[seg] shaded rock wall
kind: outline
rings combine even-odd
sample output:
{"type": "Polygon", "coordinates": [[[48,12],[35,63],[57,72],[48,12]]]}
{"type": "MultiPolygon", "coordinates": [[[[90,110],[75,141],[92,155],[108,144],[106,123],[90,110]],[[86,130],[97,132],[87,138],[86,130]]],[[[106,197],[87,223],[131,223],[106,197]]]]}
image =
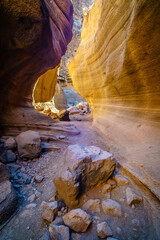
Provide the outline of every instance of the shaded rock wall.
{"type": "Polygon", "coordinates": [[[88,101],[93,111],[94,125],[106,135],[106,142],[119,157],[120,163],[131,172],[135,175],[160,199],[160,167],[159,160],[160,150],[159,146],[160,142],[160,47],[160,16],[159,12],[160,8],[160,1],[152,0],[147,0],[141,1],[135,0],[114,1],[96,0],[91,12],[85,17],[81,36],[82,40],[74,59],[69,65],[69,71],[72,78],[75,89],[88,101]]]}
{"type": "MultiPolygon", "coordinates": [[[[0,2],[0,29],[1,33],[0,44],[0,53],[1,57],[0,64],[0,114],[0,123],[4,131],[4,125],[7,126],[32,124],[41,116],[33,110],[31,110],[32,92],[34,85],[39,76],[48,70],[56,67],[59,63],[62,56],[66,52],[67,45],[70,41],[72,36],[72,27],[73,19],[72,21],[73,8],[70,0],[63,1],[61,0],[48,1],[50,0],[20,1],[16,0],[10,1],[4,0],[0,2]]],[[[47,116],[43,116],[43,120],[45,120],[47,116]]]]}

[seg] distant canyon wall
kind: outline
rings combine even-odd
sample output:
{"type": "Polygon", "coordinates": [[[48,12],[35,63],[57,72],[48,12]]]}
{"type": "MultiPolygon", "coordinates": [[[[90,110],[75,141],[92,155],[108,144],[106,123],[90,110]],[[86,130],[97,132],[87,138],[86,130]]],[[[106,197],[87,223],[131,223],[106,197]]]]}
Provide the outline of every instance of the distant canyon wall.
{"type": "MultiPolygon", "coordinates": [[[[39,76],[40,76],[48,70],[53,69],[58,65],[67,48],[67,45],[70,41],[72,37],[73,13],[73,8],[72,3],[68,0],[63,1],[61,0],[47,0],[23,1],[15,0],[11,1],[3,0],[0,3],[0,29],[1,33],[0,44],[0,106],[0,121],[1,129],[4,130],[4,126],[18,126],[28,124],[28,126],[39,119],[39,116],[33,108],[31,112],[32,95],[32,91],[35,83],[39,76]]],[[[54,78],[52,83],[47,84],[46,80],[41,86],[53,85],[57,78],[54,78]]]]}
{"type": "Polygon", "coordinates": [[[117,155],[119,157],[119,161],[133,173],[160,199],[160,162],[159,158],[160,154],[160,57],[160,16],[159,12],[160,8],[160,1],[154,0],[122,0],[114,0],[110,1],[102,0],[95,0],[94,6],[84,20],[81,37],[82,40],[73,61],[69,65],[69,71],[72,78],[75,89],[88,101],[93,111],[94,127],[98,128],[106,137],[106,142],[117,155]]]}

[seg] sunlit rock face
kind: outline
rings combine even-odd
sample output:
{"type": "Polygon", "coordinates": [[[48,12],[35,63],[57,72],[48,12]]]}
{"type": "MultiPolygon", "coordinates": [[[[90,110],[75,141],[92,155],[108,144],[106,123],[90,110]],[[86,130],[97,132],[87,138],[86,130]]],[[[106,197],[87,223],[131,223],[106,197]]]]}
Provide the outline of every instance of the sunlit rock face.
{"type": "Polygon", "coordinates": [[[96,0],[91,12],[85,18],[81,37],[82,40],[74,59],[69,65],[69,71],[72,78],[75,89],[87,100],[92,108],[94,121],[94,125],[106,135],[106,143],[120,156],[120,160],[127,169],[135,175],[160,199],[160,166],[159,162],[160,150],[159,146],[160,142],[160,125],[159,123],[160,109],[160,19],[159,8],[160,10],[160,2],[155,0],[147,0],[141,1],[135,0],[114,1],[96,0]]]}
{"type": "Polygon", "coordinates": [[[60,67],[59,71],[59,75],[60,75],[59,79],[64,79],[64,81],[71,81],[71,79],[69,75],[68,69],[67,67],[70,61],[72,61],[76,52],[81,41],[81,33],[83,21],[85,16],[90,10],[91,9],[94,2],[94,0],[71,0],[74,9],[73,20],[73,31],[72,29],[73,35],[72,40],[68,46],[67,50],[65,54],[62,58],[60,67]]]}
{"type": "Polygon", "coordinates": [[[72,37],[72,25],[73,21],[72,16],[73,12],[73,8],[70,0],[54,0],[50,1],[48,0],[22,1],[16,0],[12,1],[4,0],[0,2],[0,29],[1,33],[0,48],[0,53],[1,57],[0,62],[1,69],[0,70],[0,107],[1,117],[0,121],[1,125],[11,125],[30,124],[39,119],[33,116],[37,114],[33,110],[31,113],[32,91],[35,83],[39,76],[44,73],[49,69],[55,68],[59,63],[62,56],[65,52],[72,37]]]}

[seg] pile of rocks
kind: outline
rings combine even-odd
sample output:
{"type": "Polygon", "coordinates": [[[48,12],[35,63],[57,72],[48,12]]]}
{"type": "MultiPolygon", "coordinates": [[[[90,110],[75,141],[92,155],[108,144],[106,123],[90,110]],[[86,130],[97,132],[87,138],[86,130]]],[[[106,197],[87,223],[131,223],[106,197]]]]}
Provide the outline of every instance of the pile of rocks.
{"type": "MultiPolygon", "coordinates": [[[[16,209],[18,204],[18,200],[17,195],[20,197],[21,196],[20,191],[21,186],[31,183],[31,177],[26,174],[24,169],[17,163],[24,161],[31,160],[40,156],[41,150],[41,140],[39,134],[36,132],[30,130],[25,132],[20,133],[17,137],[1,138],[0,145],[0,224],[6,221],[16,209]]],[[[34,179],[35,182],[40,182],[43,180],[42,177],[37,175],[34,179]]]]}
{"type": "MultiPolygon", "coordinates": [[[[114,173],[115,167],[115,160],[111,154],[99,148],[94,146],[74,145],[70,145],[64,154],[64,161],[62,161],[56,177],[53,179],[57,190],[57,194],[56,201],[46,202],[42,202],[43,212],[43,219],[49,223],[49,232],[51,240],[58,240],[81,239],[81,233],[83,233],[96,224],[97,239],[117,240],[111,236],[113,236],[113,231],[108,220],[101,219],[101,215],[106,216],[109,220],[108,216],[119,218],[125,217],[125,211],[119,202],[111,199],[111,191],[118,186],[122,186],[126,188],[126,202],[130,208],[134,208],[142,201],[142,197],[133,190],[133,188],[128,186],[129,182],[127,178],[118,173],[114,173]],[[83,198],[87,191],[96,186],[100,189],[101,194],[97,195],[98,198],[83,198]],[[75,234],[77,234],[75,238],[71,237],[75,234]],[[81,198],[82,202],[78,200],[81,198]]],[[[121,229],[117,227],[117,232],[121,233],[121,229]]]]}

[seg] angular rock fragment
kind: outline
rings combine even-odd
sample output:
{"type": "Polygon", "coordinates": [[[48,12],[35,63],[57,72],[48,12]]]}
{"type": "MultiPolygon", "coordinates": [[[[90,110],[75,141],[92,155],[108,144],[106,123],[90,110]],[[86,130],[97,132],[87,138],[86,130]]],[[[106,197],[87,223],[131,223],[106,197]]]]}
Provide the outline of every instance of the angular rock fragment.
{"type": "Polygon", "coordinates": [[[104,238],[112,236],[112,232],[111,229],[106,222],[102,222],[102,223],[97,224],[97,233],[99,238],[104,239],[104,238]]]}
{"type": "Polygon", "coordinates": [[[107,199],[107,200],[102,201],[102,208],[105,214],[107,214],[120,217],[121,215],[122,217],[122,212],[121,205],[117,202],[111,199],[107,199]]]}
{"type": "Polygon", "coordinates": [[[89,200],[85,203],[83,204],[82,209],[90,213],[100,213],[100,200],[98,199],[91,199],[89,200]]]}
{"type": "Polygon", "coordinates": [[[41,205],[43,208],[43,219],[46,221],[51,223],[54,219],[56,214],[57,214],[58,210],[58,203],[57,201],[51,202],[47,202],[43,201],[41,205]]]}
{"type": "Polygon", "coordinates": [[[5,142],[5,145],[7,149],[12,150],[16,149],[17,145],[16,140],[12,137],[8,138],[5,142]]]}
{"type": "Polygon", "coordinates": [[[29,130],[30,131],[23,132],[19,134],[16,138],[18,148],[18,152],[20,157],[25,160],[32,159],[38,157],[39,157],[41,150],[41,140],[39,135],[38,132],[33,131],[29,130]]]}
{"type": "Polygon", "coordinates": [[[51,240],[69,240],[70,238],[69,228],[63,225],[59,225],[59,226],[52,224],[50,224],[49,227],[49,231],[51,240]]]}
{"type": "Polygon", "coordinates": [[[58,114],[57,115],[60,121],[70,121],[69,116],[69,111],[65,110],[60,110],[58,114]]]}
{"type": "Polygon", "coordinates": [[[7,150],[6,153],[6,163],[11,163],[16,161],[16,154],[11,150],[7,150]]]}
{"type": "Polygon", "coordinates": [[[78,197],[85,191],[98,184],[105,182],[110,176],[113,172],[115,168],[115,161],[110,153],[102,150],[98,147],[93,146],[77,145],[70,145],[64,155],[64,158],[60,165],[59,169],[56,176],[55,175],[54,181],[58,194],[58,198],[66,203],[67,206],[71,208],[77,206],[78,202],[78,197]]]}
{"type": "Polygon", "coordinates": [[[122,185],[123,186],[124,185],[128,185],[129,183],[128,179],[121,175],[118,174],[114,176],[114,178],[118,185],[122,185]]]}
{"type": "Polygon", "coordinates": [[[72,210],[68,213],[63,216],[63,218],[65,225],[66,225],[76,232],[85,232],[90,224],[91,224],[92,221],[90,217],[86,212],[81,209],[75,209],[73,210],[72,210]]]}
{"type": "Polygon", "coordinates": [[[43,181],[44,177],[37,174],[37,175],[34,176],[35,182],[37,183],[41,183],[43,181]]]}
{"type": "Polygon", "coordinates": [[[69,111],[69,115],[72,115],[80,113],[80,110],[75,106],[71,107],[67,109],[69,111]]]}
{"type": "Polygon", "coordinates": [[[108,178],[107,184],[110,184],[112,189],[114,189],[117,185],[115,181],[115,180],[110,178],[109,180],[108,178]]]}
{"type": "Polygon", "coordinates": [[[126,190],[126,198],[128,205],[130,205],[131,207],[132,204],[139,203],[142,201],[142,197],[138,195],[134,192],[132,188],[128,187],[126,190]]]}

